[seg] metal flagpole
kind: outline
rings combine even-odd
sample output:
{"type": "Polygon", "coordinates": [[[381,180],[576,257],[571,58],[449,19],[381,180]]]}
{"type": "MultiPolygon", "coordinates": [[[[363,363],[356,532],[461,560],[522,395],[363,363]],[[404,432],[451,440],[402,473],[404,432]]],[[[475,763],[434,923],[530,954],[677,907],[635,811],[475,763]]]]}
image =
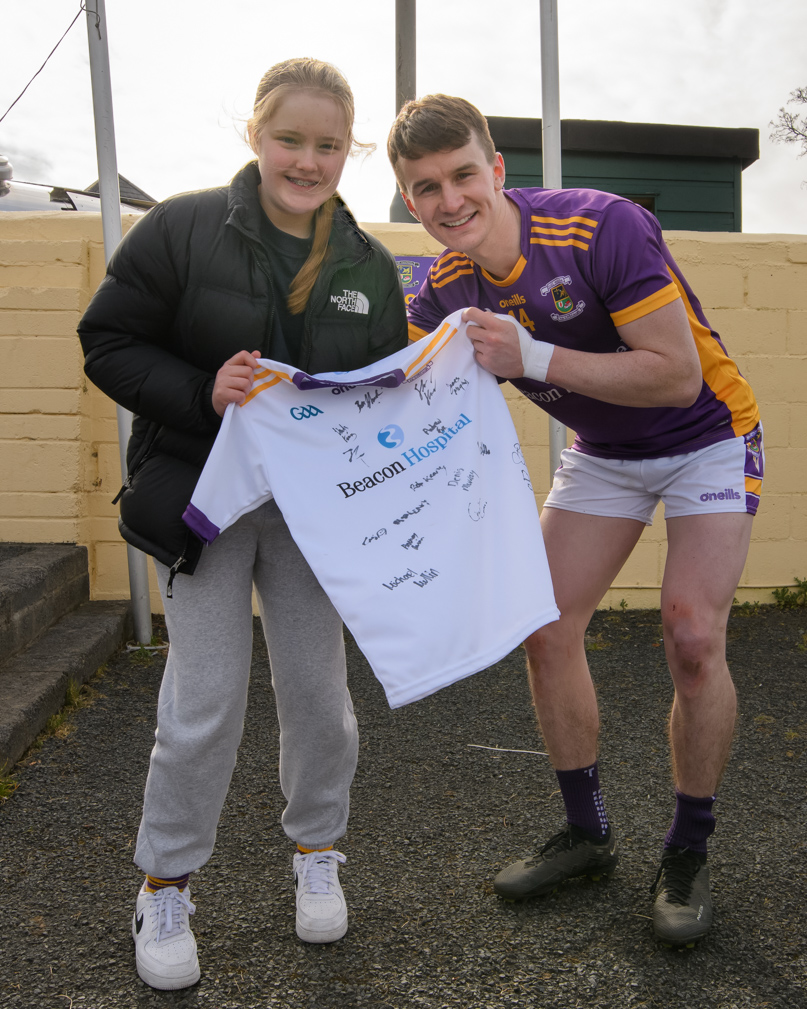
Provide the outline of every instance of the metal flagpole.
{"type": "MultiPolygon", "coordinates": [[[[540,0],[540,33],[542,100],[542,145],[543,187],[550,189],[562,189],[561,152],[561,133],[559,93],[559,69],[557,13],[557,0],[540,0]]],[[[560,453],[566,446],[566,427],[550,417],[549,429],[550,484],[560,463],[560,453]]]]}
{"type": "MultiPolygon", "coordinates": [[[[416,0],[396,0],[395,9],[396,45],[396,115],[406,102],[416,97],[416,0]]],[[[390,222],[413,223],[413,219],[402,199],[397,187],[390,208],[390,222]]]]}
{"type": "MultiPolygon", "coordinates": [[[[86,7],[90,65],[95,128],[105,262],[108,263],[122,236],[119,187],[117,167],[105,11],[104,0],[87,0],[86,7]]],[[[152,627],[148,580],[147,557],[127,543],[129,582],[136,641],[148,645],[152,636],[152,627]]],[[[127,474],[126,451],[132,425],[132,413],[117,405],[117,417],[121,470],[124,482],[127,474]]]]}

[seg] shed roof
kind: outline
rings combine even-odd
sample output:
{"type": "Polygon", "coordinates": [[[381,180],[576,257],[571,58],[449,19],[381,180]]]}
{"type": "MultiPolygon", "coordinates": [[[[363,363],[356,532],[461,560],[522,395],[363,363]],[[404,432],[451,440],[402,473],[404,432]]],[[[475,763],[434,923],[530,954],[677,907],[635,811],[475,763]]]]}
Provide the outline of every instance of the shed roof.
{"type": "MultiPolygon", "coordinates": [[[[590,120],[564,119],[561,123],[561,150],[642,155],[698,157],[739,159],[744,170],[759,158],[759,130],[751,128],[732,128],[590,120]]],[[[542,120],[538,118],[525,118],[489,116],[487,120],[496,147],[542,150],[542,120]]]]}

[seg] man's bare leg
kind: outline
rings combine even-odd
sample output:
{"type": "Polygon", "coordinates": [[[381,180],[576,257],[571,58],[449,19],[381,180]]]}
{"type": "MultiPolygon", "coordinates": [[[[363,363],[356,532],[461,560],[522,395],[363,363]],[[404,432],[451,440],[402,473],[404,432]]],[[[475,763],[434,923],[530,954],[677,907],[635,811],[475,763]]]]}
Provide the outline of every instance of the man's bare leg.
{"type": "Polygon", "coordinates": [[[541,520],[560,619],[538,630],[525,642],[532,694],[542,734],[559,779],[567,812],[568,826],[549,841],[534,857],[510,864],[497,875],[493,884],[495,892],[510,899],[538,896],[551,891],[568,878],[588,874],[595,878],[612,873],[618,860],[615,838],[607,822],[599,789],[596,763],[598,728],[597,701],[586,658],[584,637],[591,615],[641,535],[643,523],[633,520],[607,518],[545,508],[541,520]]]}
{"type": "Polygon", "coordinates": [[[726,627],[733,599],[744,565],[751,534],[752,516],[745,514],[719,514],[668,519],[668,554],[662,589],[662,614],[665,649],[676,692],[670,719],[674,782],[679,791],[695,796],[713,795],[721,779],[731,746],[736,710],[736,695],[726,662],[726,627]]]}
{"type": "Polygon", "coordinates": [[[666,839],[653,915],[655,933],[668,944],[691,945],[711,926],[712,910],[705,842],[714,828],[712,803],[728,759],[736,715],[736,697],[725,654],[727,620],[748,550],[752,521],[751,515],[739,513],[690,516],[667,519],[668,553],[662,589],[662,613],[665,649],[676,692],[670,717],[670,738],[677,800],[675,818],[666,839]]]}
{"type": "Polygon", "coordinates": [[[554,768],[562,771],[588,766],[596,760],[599,722],[596,697],[588,666],[584,643],[585,632],[593,613],[640,537],[644,524],[635,520],[587,515],[546,507],[540,518],[555,595],[561,618],[533,633],[525,643],[528,658],[530,685],[542,734],[554,768]]]}

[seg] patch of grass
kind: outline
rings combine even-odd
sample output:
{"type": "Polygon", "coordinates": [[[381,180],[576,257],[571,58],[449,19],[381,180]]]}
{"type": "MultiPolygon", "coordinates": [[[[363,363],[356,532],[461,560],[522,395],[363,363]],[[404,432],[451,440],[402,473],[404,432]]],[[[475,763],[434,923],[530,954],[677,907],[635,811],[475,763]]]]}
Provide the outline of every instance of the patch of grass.
{"type": "Polygon", "coordinates": [[[755,716],[754,720],[757,730],[758,731],[764,734],[769,734],[775,721],[773,717],[766,714],[762,714],[755,716]]]}
{"type": "Polygon", "coordinates": [[[807,607],[807,579],[803,579],[795,578],[795,588],[786,586],[781,588],[774,589],[773,594],[776,605],[781,609],[785,609],[802,608],[807,607]]]}
{"type": "Polygon", "coordinates": [[[131,651],[128,656],[131,662],[133,662],[139,665],[150,665],[153,661],[153,655],[146,647],[141,645],[138,649],[131,651]]]}
{"type": "Polygon", "coordinates": [[[0,774],[0,804],[6,801],[16,790],[18,786],[18,783],[12,775],[8,775],[0,774]]]}
{"type": "Polygon", "coordinates": [[[735,596],[733,601],[732,612],[734,615],[749,616],[757,615],[761,609],[761,605],[757,599],[752,602],[746,601],[740,604],[735,596]]]}
{"type": "Polygon", "coordinates": [[[609,642],[603,640],[602,632],[595,635],[586,635],[584,640],[585,650],[587,651],[594,651],[606,649],[609,645],[609,642]]]}
{"type": "Polygon", "coordinates": [[[105,663],[94,674],[91,681],[83,685],[69,679],[65,693],[65,704],[57,713],[49,717],[43,730],[32,745],[28,753],[33,753],[40,749],[45,739],[54,736],[60,739],[66,738],[74,731],[75,727],[69,719],[74,713],[92,703],[99,695],[93,684],[108,670],[105,663]]]}

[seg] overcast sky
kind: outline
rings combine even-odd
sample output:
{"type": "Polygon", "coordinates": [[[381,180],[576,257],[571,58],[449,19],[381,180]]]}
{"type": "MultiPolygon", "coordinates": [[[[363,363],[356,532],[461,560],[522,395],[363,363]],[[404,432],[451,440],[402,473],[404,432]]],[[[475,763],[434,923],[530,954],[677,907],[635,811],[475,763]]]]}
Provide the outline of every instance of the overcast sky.
{"type": "MultiPolygon", "coordinates": [[[[346,74],[356,96],[358,139],[379,144],[374,156],[348,164],[340,190],[361,221],[386,221],[394,183],[384,152],[385,138],[394,115],[394,0],[306,0],[305,4],[264,0],[106,0],[119,171],[155,198],[226,182],[250,155],[239,135],[262,73],[272,64],[289,56],[310,55],[333,62],[346,74]]],[[[561,116],[567,118],[755,128],[760,130],[760,160],[744,172],[744,231],[807,233],[807,157],[798,159],[796,147],[771,144],[768,124],[796,87],[807,85],[807,2],[796,0],[558,0],[561,116]]],[[[418,12],[417,93],[443,92],[465,96],[488,115],[541,116],[539,0],[518,0],[496,4],[483,0],[421,0],[418,12]]],[[[0,152],[11,159],[17,180],[84,187],[97,178],[85,17],[83,13],[40,75],[0,125],[0,152]]],[[[78,11],[78,0],[24,0],[4,5],[0,33],[0,117],[30,79],[78,11]]]]}

